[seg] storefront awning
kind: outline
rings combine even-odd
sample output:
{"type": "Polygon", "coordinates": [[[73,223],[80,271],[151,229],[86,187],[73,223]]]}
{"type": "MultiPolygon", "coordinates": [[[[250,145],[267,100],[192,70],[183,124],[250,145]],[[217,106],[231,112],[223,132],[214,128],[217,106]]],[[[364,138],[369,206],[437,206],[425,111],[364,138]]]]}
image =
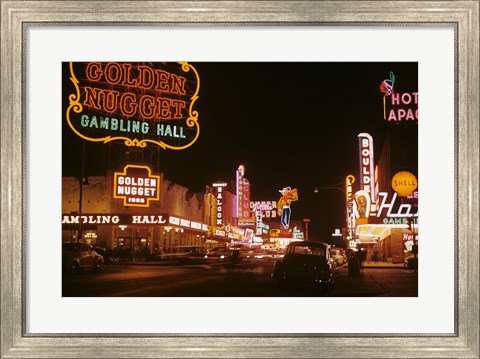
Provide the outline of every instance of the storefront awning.
{"type": "Polygon", "coordinates": [[[382,240],[391,235],[393,229],[401,229],[401,233],[410,234],[412,233],[408,228],[403,225],[396,225],[374,224],[363,224],[357,226],[355,232],[359,242],[367,244],[371,243],[375,243],[382,240]]]}

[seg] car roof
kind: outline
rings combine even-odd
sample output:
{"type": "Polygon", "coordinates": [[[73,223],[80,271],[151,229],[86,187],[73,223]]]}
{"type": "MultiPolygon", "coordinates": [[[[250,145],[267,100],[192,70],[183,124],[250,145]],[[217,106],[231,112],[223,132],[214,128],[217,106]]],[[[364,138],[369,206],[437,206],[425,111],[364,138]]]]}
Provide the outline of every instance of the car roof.
{"type": "Polygon", "coordinates": [[[309,246],[326,247],[330,247],[330,245],[326,243],[321,242],[309,241],[298,241],[296,242],[292,242],[288,245],[293,246],[309,246]]]}

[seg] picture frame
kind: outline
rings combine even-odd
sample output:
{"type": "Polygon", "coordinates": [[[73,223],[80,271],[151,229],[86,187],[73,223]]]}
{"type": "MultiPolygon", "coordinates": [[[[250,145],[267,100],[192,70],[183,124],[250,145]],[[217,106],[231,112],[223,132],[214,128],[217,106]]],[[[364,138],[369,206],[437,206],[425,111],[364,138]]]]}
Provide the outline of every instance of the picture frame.
{"type": "Polygon", "coordinates": [[[307,358],[316,357],[361,358],[389,357],[394,358],[480,358],[479,315],[479,180],[479,1],[282,1],[95,1],[2,1],[1,80],[1,266],[1,358],[51,357],[74,358],[191,358],[195,357],[238,358],[307,358]],[[279,24],[287,26],[325,25],[344,26],[388,24],[392,28],[416,24],[432,26],[451,25],[455,27],[456,73],[455,195],[456,250],[455,259],[455,333],[402,335],[378,334],[229,334],[224,333],[147,335],[143,334],[62,334],[50,335],[25,333],[25,236],[26,214],[25,154],[26,138],[23,132],[26,97],[24,77],[26,69],[24,64],[25,44],[24,29],[30,24],[63,26],[74,22],[85,24],[145,24],[192,25],[279,24]]]}

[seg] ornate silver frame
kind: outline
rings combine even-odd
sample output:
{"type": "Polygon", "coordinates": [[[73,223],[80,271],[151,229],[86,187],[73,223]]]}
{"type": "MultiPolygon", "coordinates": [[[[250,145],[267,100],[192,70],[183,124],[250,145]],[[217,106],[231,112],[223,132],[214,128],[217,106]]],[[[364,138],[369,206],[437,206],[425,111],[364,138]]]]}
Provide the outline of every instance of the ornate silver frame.
{"type": "Polygon", "coordinates": [[[61,357],[66,358],[175,358],[211,357],[234,358],[309,358],[313,357],[350,358],[479,358],[479,258],[479,98],[479,0],[453,1],[262,1],[62,1],[1,1],[1,229],[1,334],[1,358],[61,357]],[[63,25],[73,22],[91,24],[107,23],[126,24],[247,24],[372,25],[454,25],[456,33],[456,143],[455,147],[456,219],[456,329],[454,335],[336,335],[307,334],[297,335],[210,334],[200,335],[174,334],[153,336],[147,335],[33,335],[25,333],[24,316],[25,297],[23,248],[25,216],[24,209],[24,157],[25,139],[23,135],[25,94],[24,89],[24,27],[32,23],[63,25]]]}

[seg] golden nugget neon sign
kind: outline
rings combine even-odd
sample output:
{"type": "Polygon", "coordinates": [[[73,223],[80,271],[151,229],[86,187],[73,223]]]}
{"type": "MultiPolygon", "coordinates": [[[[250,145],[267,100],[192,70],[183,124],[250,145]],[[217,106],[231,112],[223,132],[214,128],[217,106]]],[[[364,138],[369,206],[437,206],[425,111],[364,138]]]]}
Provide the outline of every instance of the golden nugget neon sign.
{"type": "Polygon", "coordinates": [[[101,62],[77,63],[69,62],[69,78],[73,86],[74,93],[68,96],[69,103],[66,112],[66,120],[70,127],[77,135],[86,140],[105,143],[121,140],[128,146],[144,147],[148,144],[154,144],[166,149],[180,150],[191,146],[199,136],[198,112],[192,109],[198,97],[200,82],[198,74],[194,67],[186,62],[172,63],[133,63],[101,62]]]}
{"type": "Polygon", "coordinates": [[[127,165],[122,172],[114,172],[114,191],[113,198],[122,199],[124,206],[143,207],[148,207],[151,201],[159,201],[160,176],[152,175],[149,166],[131,165],[127,165]]]}

